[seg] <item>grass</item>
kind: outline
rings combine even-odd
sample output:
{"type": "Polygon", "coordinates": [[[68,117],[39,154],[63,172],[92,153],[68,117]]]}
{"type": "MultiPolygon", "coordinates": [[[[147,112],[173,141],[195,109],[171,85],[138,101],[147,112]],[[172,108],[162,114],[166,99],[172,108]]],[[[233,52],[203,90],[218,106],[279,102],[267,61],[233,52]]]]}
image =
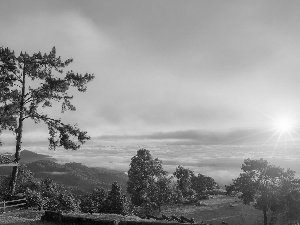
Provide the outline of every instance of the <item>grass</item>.
{"type": "MultiPolygon", "coordinates": [[[[27,209],[24,209],[20,210],[15,210],[1,214],[0,215],[0,224],[11,225],[53,225],[56,223],[41,221],[41,216],[44,215],[44,211],[31,210],[27,209]]],[[[92,214],[76,213],[69,213],[65,215],[74,217],[89,218],[96,218],[106,220],[126,221],[140,221],[144,220],[136,216],[125,216],[114,214],[103,214],[95,213],[91,215],[92,214]]]]}
{"type": "Polygon", "coordinates": [[[225,196],[219,195],[221,196],[215,196],[211,199],[201,201],[206,206],[197,206],[193,205],[164,207],[162,213],[168,216],[174,215],[179,216],[184,216],[188,218],[194,218],[196,223],[200,223],[202,221],[209,224],[218,225],[223,221],[231,225],[258,225],[263,224],[263,216],[262,211],[256,209],[252,206],[244,205],[238,198],[225,196]]]}
{"type": "MultiPolygon", "coordinates": [[[[219,225],[224,221],[231,225],[259,225],[263,224],[263,215],[261,211],[256,209],[252,206],[245,205],[238,199],[234,197],[222,196],[214,196],[213,198],[201,201],[206,206],[185,205],[187,206],[170,206],[162,208],[162,213],[168,216],[174,215],[179,216],[184,216],[187,218],[194,218],[196,223],[203,221],[208,224],[219,225]]],[[[40,220],[41,216],[45,213],[42,211],[31,210],[16,210],[2,214],[0,214],[0,224],[11,225],[54,225],[54,223],[46,222],[40,220]]],[[[129,221],[141,221],[140,217],[132,216],[126,216],[111,214],[99,214],[95,213],[94,215],[79,213],[70,213],[69,216],[91,218],[100,218],[104,220],[129,221]]]]}
{"type": "Polygon", "coordinates": [[[54,223],[46,222],[41,221],[41,216],[45,213],[41,211],[31,210],[27,209],[29,210],[15,210],[8,212],[0,214],[0,224],[11,225],[54,225],[54,223]]]}

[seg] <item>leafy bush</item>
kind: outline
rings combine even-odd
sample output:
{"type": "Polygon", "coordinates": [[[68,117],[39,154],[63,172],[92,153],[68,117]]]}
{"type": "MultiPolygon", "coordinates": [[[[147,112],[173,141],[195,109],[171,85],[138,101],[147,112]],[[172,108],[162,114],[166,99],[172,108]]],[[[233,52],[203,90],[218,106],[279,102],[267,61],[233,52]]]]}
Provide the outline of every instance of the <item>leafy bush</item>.
{"type": "Polygon", "coordinates": [[[26,191],[27,206],[30,207],[36,207],[36,205],[39,209],[44,208],[45,204],[49,201],[47,198],[43,198],[41,192],[34,190],[32,190],[28,188],[26,191]]]}
{"type": "Polygon", "coordinates": [[[87,213],[105,213],[120,214],[124,215],[129,213],[130,211],[130,206],[125,195],[122,194],[122,192],[121,188],[118,184],[117,182],[113,182],[111,190],[107,193],[108,192],[103,189],[94,189],[94,191],[83,196],[81,196],[80,208],[82,212],[87,213]]]}
{"type": "Polygon", "coordinates": [[[80,197],[80,210],[85,213],[101,212],[103,207],[104,207],[104,202],[107,196],[107,191],[101,188],[95,188],[92,193],[89,193],[80,197]]]}
{"type": "Polygon", "coordinates": [[[46,199],[46,203],[44,205],[45,209],[49,210],[58,211],[67,211],[65,212],[74,211],[79,211],[79,200],[74,197],[74,196],[65,186],[56,184],[52,180],[48,179],[46,179],[41,182],[40,192],[42,196],[42,202],[45,198],[46,199]]]}
{"type": "Polygon", "coordinates": [[[124,215],[128,214],[129,210],[129,206],[128,205],[126,196],[122,194],[122,192],[121,188],[116,181],[112,185],[112,187],[108,194],[107,198],[106,199],[104,202],[104,206],[105,206],[102,211],[102,212],[109,213],[120,214],[124,215]]]}
{"type": "Polygon", "coordinates": [[[38,207],[39,209],[43,208],[47,210],[68,212],[71,211],[79,211],[79,202],[74,196],[67,188],[62,185],[58,185],[51,180],[47,178],[47,179],[43,180],[38,183],[36,188],[32,189],[28,186],[25,192],[29,207],[38,207]]]}

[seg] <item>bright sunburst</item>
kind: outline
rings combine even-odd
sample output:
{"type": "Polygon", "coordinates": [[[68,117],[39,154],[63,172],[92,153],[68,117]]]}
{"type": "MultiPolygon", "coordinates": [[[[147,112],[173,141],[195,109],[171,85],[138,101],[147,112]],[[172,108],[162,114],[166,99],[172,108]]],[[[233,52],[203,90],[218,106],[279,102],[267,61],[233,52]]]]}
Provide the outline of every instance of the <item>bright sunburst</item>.
{"type": "Polygon", "coordinates": [[[282,118],[275,121],[275,126],[278,132],[283,133],[290,133],[295,127],[295,122],[290,118],[282,118]]]}
{"type": "Polygon", "coordinates": [[[300,146],[298,146],[300,134],[298,132],[299,129],[298,122],[295,120],[290,116],[273,117],[268,115],[264,113],[262,113],[263,115],[267,117],[270,121],[269,125],[270,125],[269,129],[263,130],[231,141],[226,143],[232,143],[240,140],[249,138],[253,136],[258,136],[263,135],[266,139],[262,142],[260,146],[273,146],[272,150],[273,148],[272,154],[274,154],[277,147],[282,147],[285,149],[279,148],[286,151],[287,147],[291,149],[292,148],[296,148],[296,149],[300,148],[300,146]]]}

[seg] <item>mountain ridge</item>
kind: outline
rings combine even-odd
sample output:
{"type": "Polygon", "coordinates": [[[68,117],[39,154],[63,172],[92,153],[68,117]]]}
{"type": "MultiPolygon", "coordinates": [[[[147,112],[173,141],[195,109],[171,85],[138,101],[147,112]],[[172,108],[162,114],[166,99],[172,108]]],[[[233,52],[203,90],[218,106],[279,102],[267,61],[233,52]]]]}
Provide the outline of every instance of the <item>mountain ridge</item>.
{"type": "MultiPolygon", "coordinates": [[[[33,173],[34,177],[42,179],[48,178],[52,179],[56,183],[62,184],[68,187],[85,191],[91,191],[95,188],[102,188],[107,189],[111,188],[111,184],[116,181],[117,181],[124,191],[126,188],[126,184],[128,177],[124,172],[117,171],[99,167],[89,167],[82,164],[81,163],[71,162],[63,164],[59,164],[56,159],[55,159],[50,156],[37,153],[26,150],[23,150],[20,155],[20,163],[25,164],[28,169],[33,173]]],[[[0,176],[6,176],[11,174],[12,168],[10,167],[2,167],[0,171],[0,176]]]]}

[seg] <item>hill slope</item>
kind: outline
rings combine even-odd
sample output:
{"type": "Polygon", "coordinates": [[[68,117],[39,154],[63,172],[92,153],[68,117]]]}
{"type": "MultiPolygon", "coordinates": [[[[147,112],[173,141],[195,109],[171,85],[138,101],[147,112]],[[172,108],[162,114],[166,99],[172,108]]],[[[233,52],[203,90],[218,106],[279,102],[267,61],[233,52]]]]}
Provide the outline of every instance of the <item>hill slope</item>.
{"type": "Polygon", "coordinates": [[[111,188],[111,184],[116,181],[120,184],[123,190],[127,189],[126,188],[127,176],[122,172],[104,169],[98,168],[93,168],[85,166],[79,163],[67,163],[63,165],[57,163],[52,161],[41,160],[26,164],[28,169],[32,172],[36,178],[45,178],[49,177],[56,182],[70,187],[82,189],[90,192],[93,188],[98,187],[104,188],[106,189],[111,188]]]}
{"type": "MultiPolygon", "coordinates": [[[[27,168],[33,173],[35,178],[49,178],[56,182],[72,188],[85,190],[86,191],[91,191],[94,187],[99,187],[107,189],[110,189],[113,182],[117,181],[124,191],[126,190],[127,175],[122,172],[103,168],[93,167],[88,167],[79,163],[72,163],[60,164],[56,163],[56,159],[51,157],[51,156],[40,154],[26,150],[22,150],[20,157],[20,164],[26,164],[27,168]]],[[[1,167],[0,176],[6,175],[4,176],[10,175],[13,167],[1,167]]],[[[8,157],[13,158],[13,156],[7,154],[3,154],[8,157]]]]}
{"type": "MultiPolygon", "coordinates": [[[[25,163],[29,163],[40,160],[57,161],[56,159],[48,155],[40,154],[27,150],[22,150],[20,153],[20,163],[27,164],[25,163]]],[[[3,155],[14,160],[14,155],[10,153],[4,153],[3,155]]]]}

